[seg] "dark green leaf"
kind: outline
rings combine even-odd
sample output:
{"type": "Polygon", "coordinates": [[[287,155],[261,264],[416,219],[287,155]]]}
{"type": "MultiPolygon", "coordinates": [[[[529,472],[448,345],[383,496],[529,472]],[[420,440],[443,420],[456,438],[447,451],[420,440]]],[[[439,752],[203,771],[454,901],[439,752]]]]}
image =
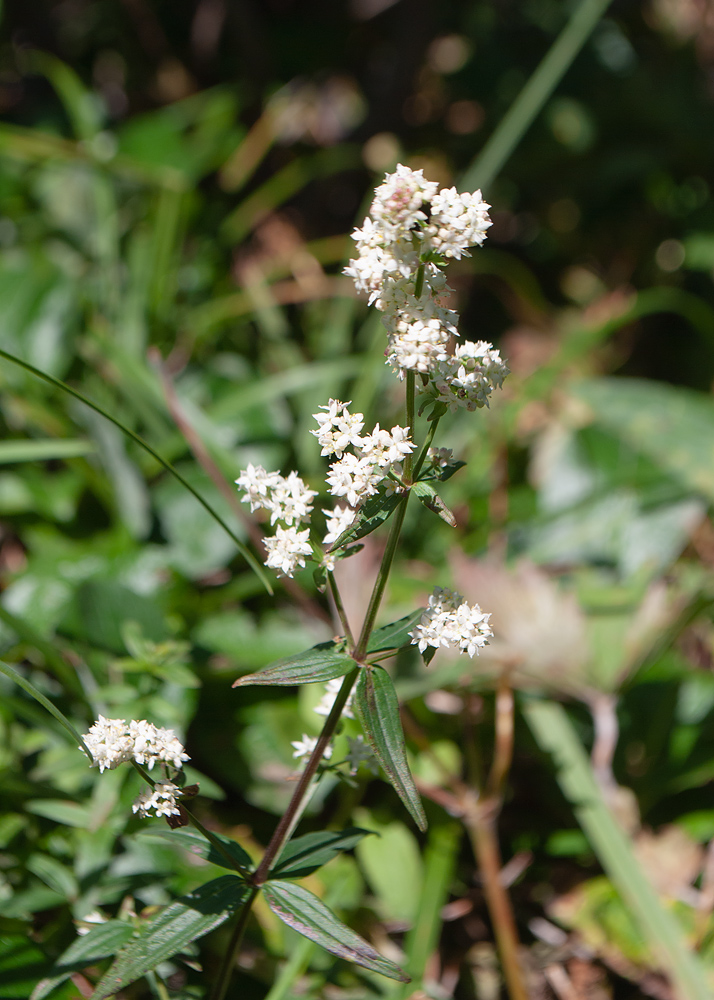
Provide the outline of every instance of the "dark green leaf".
{"type": "Polygon", "coordinates": [[[0,937],[0,997],[4,1000],[17,1000],[28,997],[39,976],[46,970],[46,961],[41,951],[28,938],[26,934],[11,934],[3,933],[0,937]]]}
{"type": "Polygon", "coordinates": [[[275,881],[264,885],[265,899],[272,911],[290,927],[335,955],[348,961],[379,973],[389,978],[404,982],[410,981],[398,966],[381,956],[375,949],[339,920],[333,912],[314,895],[302,887],[290,882],[275,881]]]}
{"type": "Polygon", "coordinates": [[[399,713],[398,699],[390,677],[382,668],[369,666],[360,671],[355,691],[354,706],[370,746],[390,781],[421,830],[426,829],[427,823],[418,792],[408,767],[403,733],[399,713]]]}
{"type": "Polygon", "coordinates": [[[30,1000],[42,1000],[75,972],[80,971],[102,959],[113,956],[126,944],[133,934],[132,926],[124,921],[112,920],[92,928],[86,935],[76,939],[57,960],[51,974],[39,982],[32,993],[30,1000]]]}
{"type": "Polygon", "coordinates": [[[381,489],[379,493],[369,498],[360,509],[354,522],[342,533],[331,547],[332,552],[342,547],[349,541],[355,541],[368,535],[375,530],[393,514],[403,497],[400,493],[393,493],[387,496],[381,489]]]}
{"type": "Polygon", "coordinates": [[[259,684],[285,686],[325,681],[345,675],[355,666],[355,662],[343,649],[343,643],[331,641],[319,644],[297,655],[283,659],[260,671],[239,678],[234,682],[233,687],[259,684]]]}
{"type": "Polygon", "coordinates": [[[460,469],[465,467],[466,463],[462,461],[452,461],[447,463],[444,467],[431,467],[422,472],[418,481],[435,481],[446,482],[460,469]]]}
{"type": "MultiPolygon", "coordinates": [[[[187,828],[174,830],[157,828],[149,833],[138,834],[142,838],[160,837],[163,842],[176,843],[194,855],[202,858],[217,866],[231,870],[235,870],[226,856],[213,844],[208,841],[198,830],[187,828]]],[[[242,847],[230,838],[212,831],[213,838],[221,844],[230,857],[245,869],[252,869],[253,865],[252,859],[242,847]]]]}
{"type": "Polygon", "coordinates": [[[409,634],[419,622],[425,609],[420,608],[408,615],[394,622],[375,630],[371,635],[368,645],[368,653],[374,653],[392,649],[398,649],[411,643],[411,638],[409,634]]]}
{"type": "Polygon", "coordinates": [[[365,836],[369,835],[372,831],[356,828],[348,828],[339,832],[321,831],[307,834],[290,841],[283,850],[272,873],[276,877],[299,878],[306,877],[341,852],[352,848],[365,836]]]}
{"type": "Polygon", "coordinates": [[[248,887],[235,876],[225,875],[204,885],[170,904],[155,917],[145,922],[136,936],[119,952],[113,965],[101,980],[90,1000],[104,1000],[155,968],[158,964],[183,951],[189,944],[222,924],[243,902],[249,891],[248,887]]]}
{"type": "Polygon", "coordinates": [[[414,484],[411,491],[417,496],[424,506],[436,514],[452,527],[456,527],[456,520],[451,510],[449,509],[435,490],[428,482],[421,481],[414,484]]]}

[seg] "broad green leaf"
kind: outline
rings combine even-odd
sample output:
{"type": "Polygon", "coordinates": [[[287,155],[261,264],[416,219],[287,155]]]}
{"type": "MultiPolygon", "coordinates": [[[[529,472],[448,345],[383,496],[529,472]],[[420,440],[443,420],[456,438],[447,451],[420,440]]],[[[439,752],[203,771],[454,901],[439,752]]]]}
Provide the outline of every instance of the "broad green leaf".
{"type": "Polygon", "coordinates": [[[90,1000],[104,1000],[155,968],[160,963],[183,951],[189,944],[222,924],[243,902],[250,889],[237,877],[225,875],[204,885],[170,904],[155,917],[145,922],[136,936],[118,954],[115,961],[96,988],[90,1000]]]}
{"type": "Polygon", "coordinates": [[[75,972],[80,971],[102,959],[114,956],[129,940],[133,934],[133,927],[128,923],[117,920],[111,920],[92,928],[87,934],[76,939],[57,960],[49,976],[41,980],[36,986],[31,995],[30,1000],[42,1000],[75,972]]]}
{"type": "Polygon", "coordinates": [[[639,452],[647,456],[691,489],[701,493],[710,500],[714,498],[714,467],[712,445],[714,438],[714,403],[709,395],[661,383],[629,378],[598,378],[572,384],[570,391],[591,407],[594,420],[639,452]]]}
{"type": "Polygon", "coordinates": [[[78,587],[68,607],[60,626],[61,632],[88,642],[92,645],[121,655],[126,653],[123,631],[126,622],[132,621],[138,623],[145,637],[156,642],[166,640],[169,634],[160,608],[156,601],[146,595],[140,595],[114,580],[94,579],[87,581],[78,587]]]}
{"type": "Polygon", "coordinates": [[[452,527],[455,527],[457,522],[453,513],[446,505],[433,487],[427,482],[422,481],[415,483],[412,487],[412,493],[414,493],[425,507],[438,515],[443,520],[452,527]]]}
{"type": "Polygon", "coordinates": [[[69,800],[43,799],[29,800],[26,804],[27,811],[49,819],[57,823],[81,829],[89,829],[90,816],[89,809],[69,800]]]}
{"type": "Polygon", "coordinates": [[[411,644],[411,638],[409,634],[419,622],[424,611],[422,607],[410,614],[390,624],[375,630],[370,637],[367,650],[369,654],[403,647],[411,644]]]}
{"type": "Polygon", "coordinates": [[[398,699],[391,678],[382,668],[369,666],[360,671],[355,691],[354,704],[359,720],[370,745],[384,771],[420,829],[426,829],[427,823],[418,792],[408,767],[403,732],[400,719],[398,699]]]}
{"type": "Polygon", "coordinates": [[[343,676],[355,667],[355,661],[342,649],[342,644],[332,641],[321,643],[297,655],[283,659],[260,671],[238,678],[231,686],[238,687],[256,684],[286,686],[316,682],[323,682],[343,676]]]}
{"type": "MultiPolygon", "coordinates": [[[[174,830],[157,828],[146,834],[140,834],[141,839],[158,837],[163,842],[176,843],[194,855],[202,858],[215,865],[235,871],[229,859],[215,844],[210,842],[197,830],[190,828],[186,828],[174,830]]],[[[213,838],[220,843],[231,858],[244,868],[249,869],[253,867],[252,859],[242,847],[228,837],[212,831],[213,838]]]]}
{"type": "Polygon", "coordinates": [[[333,551],[342,547],[348,542],[355,541],[369,535],[388,519],[394,512],[403,498],[402,494],[394,493],[386,495],[381,489],[379,493],[369,498],[360,509],[356,519],[338,538],[329,549],[333,551]]]}
{"type": "Polygon", "coordinates": [[[290,841],[284,849],[271,873],[271,878],[300,878],[305,877],[324,865],[341,852],[351,849],[364,837],[369,835],[372,831],[352,827],[339,832],[321,831],[307,834],[290,841]]]}
{"type": "Polygon", "coordinates": [[[386,821],[365,809],[359,809],[356,814],[356,820],[377,834],[360,842],[355,851],[360,866],[375,897],[377,910],[382,919],[412,924],[416,919],[423,886],[424,867],[420,845],[412,828],[400,820],[386,821]]]}
{"type": "Polygon", "coordinates": [[[271,910],[290,927],[336,956],[401,982],[409,982],[408,978],[395,964],[381,956],[375,949],[339,920],[330,909],[308,890],[291,882],[271,881],[264,886],[264,896],[271,910]]]}

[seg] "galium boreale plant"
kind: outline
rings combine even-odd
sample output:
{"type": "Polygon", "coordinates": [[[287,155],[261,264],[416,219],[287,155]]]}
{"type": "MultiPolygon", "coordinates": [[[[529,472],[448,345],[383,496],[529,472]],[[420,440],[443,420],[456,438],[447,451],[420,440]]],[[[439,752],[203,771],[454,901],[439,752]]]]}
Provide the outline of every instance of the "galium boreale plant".
{"type": "Polygon", "coordinates": [[[353,775],[360,765],[380,766],[418,826],[424,830],[427,821],[408,765],[396,691],[383,662],[415,644],[427,663],[440,646],[475,656],[491,637],[490,615],[452,591],[437,586],[426,607],[381,628],[375,624],[397,550],[407,506],[413,496],[448,523],[456,522],[436,490],[462,466],[448,449],[434,445],[440,419],[448,410],[483,408],[509,371],[496,350],[486,342],[458,342],[458,314],[445,304],[445,265],[483,243],[491,220],[481,194],[442,190],[418,172],[401,165],[377,188],[368,218],[353,235],[358,253],[345,270],[381,313],[387,333],[386,359],[405,390],[405,417],[402,425],[368,428],[363,414],[350,411],[350,403],[331,398],[315,415],[317,444],[330,463],[325,492],[335,500],[316,513],[317,494],[294,472],[284,475],[250,464],[236,480],[244,501],[270,525],[264,541],[266,566],[289,578],[311,560],[320,589],[328,589],[341,624],[342,636],[237,680],[233,686],[326,684],[325,695],[316,710],[325,720],[319,737],[294,741],[294,757],[302,762],[292,796],[258,866],[231,840],[204,829],[188,807],[196,788],[185,788],[181,770],[186,754],[175,735],[148,722],[99,718],[84,738],[85,747],[100,770],[128,762],[138,769],[149,785],[133,807],[140,816],[164,816],[178,837],[205,838],[204,856],[231,871],[169,905],[121,950],[94,992],[93,1000],[108,997],[235,913],[235,928],[214,987],[213,1000],[224,1000],[251,907],[259,893],[280,920],[335,955],[396,980],[409,981],[402,971],[346,926],[318,898],[297,882],[366,834],[357,829],[292,836],[320,774],[326,769],[353,775]],[[390,533],[359,634],[351,632],[334,572],[336,561],[350,558],[360,540],[388,521],[390,533]],[[334,761],[332,741],[344,714],[356,715],[364,735],[350,742],[346,761],[334,761]],[[417,408],[427,428],[420,438],[417,428],[417,408]],[[192,823],[197,833],[176,829],[192,823]]]}

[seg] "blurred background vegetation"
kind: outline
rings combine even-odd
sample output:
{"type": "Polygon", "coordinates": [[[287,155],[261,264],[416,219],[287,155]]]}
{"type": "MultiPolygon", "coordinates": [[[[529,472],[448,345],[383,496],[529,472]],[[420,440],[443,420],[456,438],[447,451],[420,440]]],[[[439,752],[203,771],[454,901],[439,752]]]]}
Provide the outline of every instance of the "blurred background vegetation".
{"type": "MultiPolygon", "coordinates": [[[[481,880],[466,840],[448,812],[450,779],[490,763],[497,678],[519,687],[514,759],[500,819],[500,843],[533,996],[569,1000],[674,997],[671,962],[613,872],[634,853],[686,945],[714,978],[714,731],[714,529],[707,513],[714,498],[714,198],[714,22],[709,5],[690,0],[615,0],[485,196],[493,207],[488,244],[449,272],[464,337],[498,345],[514,372],[490,411],[444,418],[443,441],[469,464],[443,490],[460,523],[455,531],[423,510],[409,512],[404,559],[392,582],[384,622],[413,610],[436,583],[450,584],[494,613],[495,642],[474,667],[437,657],[428,673],[408,659],[397,666],[413,763],[426,793],[432,832],[421,842],[388,786],[361,769],[354,787],[325,780],[305,824],[360,824],[382,832],[312,877],[311,885],[389,956],[407,963],[420,996],[494,999],[504,995],[481,880]],[[591,779],[599,806],[591,816],[576,790],[591,779]],[[628,835],[609,857],[611,817],[628,835]]],[[[397,422],[399,391],[384,363],[381,325],[341,275],[352,231],[383,172],[404,161],[446,186],[460,182],[576,6],[561,0],[170,0],[5,0],[0,33],[0,347],[89,397],[170,461],[249,545],[260,535],[228,485],[249,461],[302,474],[316,489],[325,472],[309,430],[316,407],[331,396],[350,399],[373,420],[397,422]]],[[[97,714],[149,719],[185,735],[202,818],[258,854],[290,792],[291,740],[317,730],[316,691],[229,689],[234,678],[333,635],[328,610],[308,571],[270,598],[227,534],[155,460],[96,412],[6,359],[0,363],[0,653],[85,730],[97,714]]],[[[99,777],[35,702],[2,676],[0,716],[0,998],[24,999],[87,921],[139,912],[206,881],[207,868],[130,814],[137,776],[118,770],[99,777]]],[[[313,950],[258,907],[241,959],[237,996],[281,997],[378,997],[394,987],[313,950]]],[[[200,997],[226,943],[219,930],[186,957],[158,970],[173,997],[200,997]]],[[[351,615],[359,615],[380,545],[376,536],[344,571],[351,615]]],[[[67,1000],[86,994],[81,974],[52,994],[67,1000]]],[[[126,996],[165,995],[157,978],[141,981],[126,996]]]]}

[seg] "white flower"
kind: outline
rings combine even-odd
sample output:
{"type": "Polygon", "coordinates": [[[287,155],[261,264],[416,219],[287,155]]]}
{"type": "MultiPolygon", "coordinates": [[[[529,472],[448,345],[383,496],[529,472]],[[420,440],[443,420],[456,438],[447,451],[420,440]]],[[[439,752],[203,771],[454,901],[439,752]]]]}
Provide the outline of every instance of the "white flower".
{"type": "Polygon", "coordinates": [[[391,433],[380,428],[378,423],[371,434],[363,438],[360,450],[363,457],[369,458],[372,463],[380,469],[384,469],[400,462],[406,455],[411,453],[416,447],[411,441],[408,428],[397,426],[393,427],[391,433]]]}
{"type": "Polygon", "coordinates": [[[429,605],[423,614],[420,622],[410,634],[413,644],[417,644],[422,654],[428,646],[435,647],[456,648],[472,657],[484,646],[488,644],[488,638],[493,635],[489,622],[490,614],[483,613],[478,605],[469,605],[460,594],[445,588],[436,588],[429,600],[429,605]]]}
{"type": "Polygon", "coordinates": [[[471,342],[467,341],[457,347],[455,353],[444,361],[438,361],[434,367],[430,390],[435,397],[446,404],[453,410],[463,407],[472,410],[488,405],[490,395],[494,388],[500,388],[509,370],[501,358],[499,352],[486,342],[471,342]]]}
{"type": "Polygon", "coordinates": [[[438,448],[429,447],[427,455],[432,465],[435,469],[445,469],[453,460],[453,450],[445,448],[438,448]]]}
{"type": "Polygon", "coordinates": [[[323,545],[328,546],[334,543],[347,528],[354,522],[357,512],[348,506],[336,505],[333,510],[322,510],[326,517],[327,527],[328,530],[323,539],[323,545]]]}
{"type": "Polygon", "coordinates": [[[347,737],[349,749],[346,759],[350,766],[350,774],[355,776],[360,765],[364,763],[373,775],[378,774],[378,763],[370,747],[365,744],[363,735],[359,735],[355,738],[347,737]]]}
{"type": "MultiPolygon", "coordinates": [[[[311,737],[304,733],[301,740],[291,741],[291,745],[294,749],[293,758],[300,759],[310,757],[315,749],[318,741],[316,737],[311,737]]],[[[328,744],[323,751],[323,758],[328,761],[331,757],[333,752],[332,746],[328,744]]]]}
{"type": "Polygon", "coordinates": [[[271,525],[278,520],[282,521],[289,526],[295,523],[302,523],[309,519],[309,515],[313,509],[311,501],[317,495],[317,491],[309,490],[296,472],[291,472],[287,478],[280,477],[272,492],[270,499],[271,505],[271,525]]]}
{"type": "Polygon", "coordinates": [[[437,191],[438,185],[425,179],[422,170],[415,171],[399,163],[394,173],[386,176],[385,180],[376,190],[370,213],[379,228],[393,240],[409,231],[418,223],[426,220],[426,215],[421,209],[423,204],[429,202],[437,191]]]}
{"type": "Polygon", "coordinates": [[[250,463],[246,470],[242,470],[239,477],[235,482],[244,492],[242,502],[251,504],[251,513],[260,508],[270,509],[272,492],[282,478],[278,472],[268,472],[261,466],[254,466],[250,463]]]}
{"type": "Polygon", "coordinates": [[[271,568],[279,570],[280,575],[292,577],[297,567],[305,567],[305,557],[312,556],[312,550],[309,540],[309,528],[301,531],[294,527],[284,528],[278,524],[275,537],[264,537],[263,542],[268,553],[268,557],[265,561],[265,565],[271,568]]]}
{"type": "MultiPolygon", "coordinates": [[[[343,682],[343,678],[334,678],[326,683],[325,688],[325,693],[319,703],[314,710],[316,714],[323,716],[329,715],[343,682]]],[[[342,711],[342,715],[347,718],[354,718],[354,714],[352,710],[352,693],[351,693],[342,711]]]]}
{"type": "Polygon", "coordinates": [[[106,769],[115,769],[120,763],[131,761],[133,757],[134,743],[126,723],[123,719],[108,719],[99,714],[98,720],[90,728],[88,733],[83,736],[84,742],[91,753],[93,760],[91,766],[98,766],[101,774],[106,769]]]}
{"type": "Polygon", "coordinates": [[[350,414],[348,410],[350,403],[344,403],[330,398],[329,404],[319,408],[328,411],[323,414],[314,414],[314,419],[319,423],[319,430],[309,432],[316,436],[321,447],[321,455],[326,456],[336,455],[339,459],[349,445],[359,446],[360,440],[359,433],[364,425],[363,414],[350,414]]]}
{"type": "Polygon", "coordinates": [[[459,193],[455,188],[445,189],[434,195],[431,202],[431,216],[424,232],[425,239],[438,252],[445,256],[460,259],[462,255],[469,256],[465,248],[483,244],[486,237],[486,231],[492,224],[488,215],[489,205],[483,201],[480,190],[473,193],[459,193]]]}
{"type": "Polygon", "coordinates": [[[377,487],[385,475],[368,457],[360,457],[347,453],[339,461],[332,464],[326,480],[332,494],[338,497],[345,497],[350,507],[355,507],[368,497],[377,493],[377,487]]]}
{"type": "Polygon", "coordinates": [[[157,762],[170,764],[177,769],[182,767],[183,762],[191,759],[172,730],[154,726],[145,720],[130,722],[129,730],[134,743],[133,756],[137,763],[147,765],[150,771],[157,762]]]}
{"type": "Polygon", "coordinates": [[[155,763],[171,764],[176,769],[182,768],[183,762],[190,759],[172,730],[157,727],[145,720],[137,721],[132,720],[128,725],[124,719],[107,719],[100,715],[98,719],[83,738],[93,757],[93,766],[99,766],[101,773],[105,769],[113,769],[122,763],[133,760],[152,769],[155,763]]]}
{"type": "Polygon", "coordinates": [[[133,812],[144,818],[150,816],[153,811],[157,817],[179,815],[178,799],[180,795],[180,788],[172,782],[166,780],[156,781],[154,788],[146,790],[139,795],[132,807],[133,812]]]}

